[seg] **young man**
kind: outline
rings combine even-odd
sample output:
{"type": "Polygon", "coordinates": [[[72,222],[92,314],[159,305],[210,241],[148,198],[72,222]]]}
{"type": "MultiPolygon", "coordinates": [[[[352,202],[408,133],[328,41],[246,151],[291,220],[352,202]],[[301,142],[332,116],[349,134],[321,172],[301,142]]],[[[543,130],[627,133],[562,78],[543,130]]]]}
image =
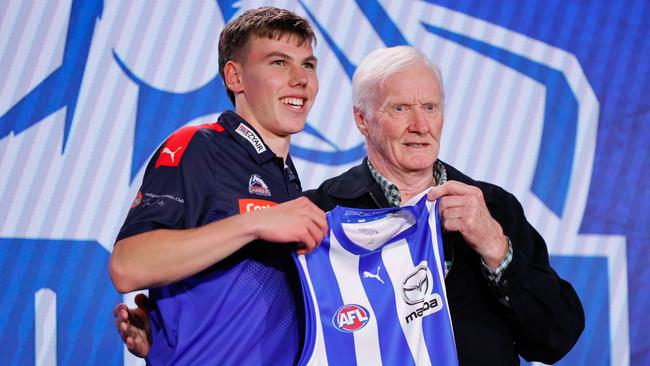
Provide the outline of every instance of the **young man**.
{"type": "Polygon", "coordinates": [[[301,293],[290,254],[297,246],[282,243],[298,243],[297,251],[304,254],[315,248],[326,232],[324,213],[305,198],[299,198],[301,186],[288,152],[291,135],[301,131],[318,89],[315,57],[313,53],[314,33],[306,20],[288,11],[275,8],[258,8],[245,13],[225,26],[219,40],[219,68],[237,113],[225,111],[216,123],[183,128],[171,135],[154,155],[146,170],[143,183],[117,239],[110,261],[111,278],[120,293],[149,287],[153,345],[148,355],[151,364],[220,364],[238,362],[246,364],[294,364],[299,356],[303,332],[301,293]]]}

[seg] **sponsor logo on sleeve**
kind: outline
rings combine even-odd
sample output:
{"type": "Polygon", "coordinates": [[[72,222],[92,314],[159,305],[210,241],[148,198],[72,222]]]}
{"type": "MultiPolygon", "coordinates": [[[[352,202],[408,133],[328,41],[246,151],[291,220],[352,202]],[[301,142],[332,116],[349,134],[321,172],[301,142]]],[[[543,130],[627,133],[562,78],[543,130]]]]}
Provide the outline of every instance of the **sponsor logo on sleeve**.
{"type": "Polygon", "coordinates": [[[172,151],[169,147],[165,147],[161,153],[162,154],[168,154],[170,159],[171,159],[172,164],[174,164],[176,163],[175,158],[176,153],[183,149],[183,146],[180,146],[173,150],[172,151]]]}
{"type": "Polygon", "coordinates": [[[266,151],[266,147],[262,141],[255,132],[242,123],[241,122],[235,131],[240,135],[246,139],[255,149],[258,154],[260,154],[266,151]]]}
{"type": "Polygon", "coordinates": [[[185,127],[180,129],[175,132],[165,141],[164,145],[157,158],[155,168],[158,168],[162,166],[173,167],[179,167],[182,157],[194,136],[201,129],[206,128],[217,132],[221,132],[224,130],[222,126],[217,123],[210,123],[206,124],[185,127]]]}
{"type": "Polygon", "coordinates": [[[273,206],[277,205],[277,203],[272,201],[256,199],[238,199],[240,213],[252,212],[253,211],[269,208],[273,206]]]}
{"type": "Polygon", "coordinates": [[[181,159],[186,150],[186,148],[195,134],[202,126],[189,126],[180,129],[174,133],[166,140],[162,149],[158,155],[155,166],[156,169],[162,166],[173,167],[177,167],[180,165],[181,159]]]}
{"type": "Polygon", "coordinates": [[[370,312],[363,306],[355,304],[347,304],[342,306],[337,310],[332,319],[332,323],[337,330],[348,333],[358,331],[367,325],[370,319],[370,312]]]}
{"type": "Polygon", "coordinates": [[[267,185],[261,177],[261,176],[257,174],[250,175],[249,184],[249,188],[248,186],[249,193],[254,194],[265,196],[271,196],[271,192],[267,185]]]}
{"type": "Polygon", "coordinates": [[[184,150],[184,146],[175,146],[171,147],[166,145],[161,151],[156,162],[156,168],[163,166],[174,167],[178,167],[180,163],[180,159],[184,150]]]}

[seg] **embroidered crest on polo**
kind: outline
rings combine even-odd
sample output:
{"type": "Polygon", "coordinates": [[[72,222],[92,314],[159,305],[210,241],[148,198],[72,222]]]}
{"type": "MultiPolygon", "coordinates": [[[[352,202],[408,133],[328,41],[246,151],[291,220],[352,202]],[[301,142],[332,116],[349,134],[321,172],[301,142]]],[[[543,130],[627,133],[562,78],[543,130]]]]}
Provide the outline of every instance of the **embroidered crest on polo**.
{"type": "Polygon", "coordinates": [[[267,185],[263,180],[260,175],[256,174],[252,174],[249,179],[249,188],[248,186],[249,193],[254,194],[265,196],[271,196],[271,192],[267,185]]]}
{"type": "Polygon", "coordinates": [[[248,140],[250,144],[254,147],[257,153],[260,154],[266,151],[266,148],[264,144],[257,134],[252,130],[242,123],[241,122],[237,128],[236,127],[236,132],[247,140],[248,140]]]}

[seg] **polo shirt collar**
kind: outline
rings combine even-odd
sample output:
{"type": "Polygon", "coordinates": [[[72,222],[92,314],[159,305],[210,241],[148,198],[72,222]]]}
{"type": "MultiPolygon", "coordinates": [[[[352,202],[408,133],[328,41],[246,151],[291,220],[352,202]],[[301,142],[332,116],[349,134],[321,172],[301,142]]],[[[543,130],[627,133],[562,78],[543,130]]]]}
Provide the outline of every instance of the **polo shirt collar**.
{"type": "MultiPolygon", "coordinates": [[[[398,187],[387,179],[377,171],[375,170],[370,161],[366,158],[365,160],[367,167],[373,178],[379,185],[389,203],[393,206],[399,206],[401,203],[401,193],[398,187]]],[[[440,160],[435,160],[433,168],[433,175],[437,186],[442,185],[448,181],[446,169],[444,165],[440,160]]]]}
{"type": "Polygon", "coordinates": [[[266,145],[261,136],[249,123],[236,113],[226,109],[219,117],[219,123],[231,136],[235,140],[243,147],[256,162],[260,164],[265,163],[277,157],[277,155],[266,145]]]}

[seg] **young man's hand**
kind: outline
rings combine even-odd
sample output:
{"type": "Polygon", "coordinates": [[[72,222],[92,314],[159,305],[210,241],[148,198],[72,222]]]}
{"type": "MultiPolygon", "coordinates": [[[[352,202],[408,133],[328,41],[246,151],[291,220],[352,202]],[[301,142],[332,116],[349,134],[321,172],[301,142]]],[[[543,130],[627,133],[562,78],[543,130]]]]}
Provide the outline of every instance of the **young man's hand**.
{"type": "Polygon", "coordinates": [[[300,198],[277,205],[270,208],[254,211],[247,214],[258,216],[251,220],[247,221],[256,227],[257,239],[273,242],[284,243],[290,243],[294,242],[299,244],[297,254],[307,254],[316,248],[326,234],[328,229],[325,213],[308,199],[304,197],[300,198]]]}

